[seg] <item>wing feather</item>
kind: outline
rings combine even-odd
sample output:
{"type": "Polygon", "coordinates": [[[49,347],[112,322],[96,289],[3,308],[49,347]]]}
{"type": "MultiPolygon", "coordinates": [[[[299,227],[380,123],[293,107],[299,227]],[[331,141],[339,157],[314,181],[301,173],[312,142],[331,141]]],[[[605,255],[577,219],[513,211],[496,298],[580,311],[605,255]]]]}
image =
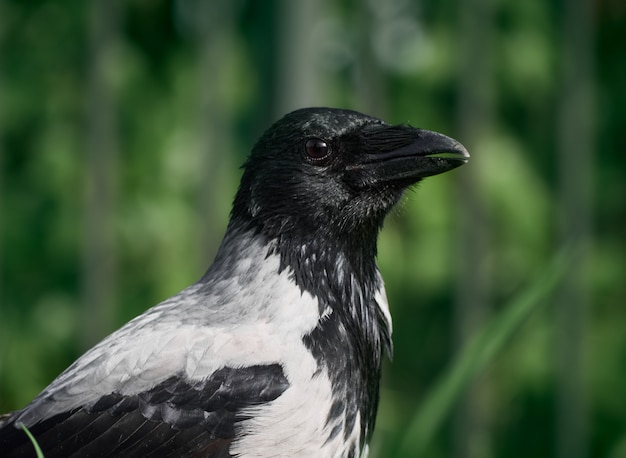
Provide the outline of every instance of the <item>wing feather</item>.
{"type": "MultiPolygon", "coordinates": [[[[228,457],[230,444],[235,437],[237,422],[249,417],[242,415],[242,410],[254,406],[259,406],[277,399],[289,386],[281,365],[269,364],[237,368],[223,367],[216,371],[207,379],[201,382],[186,380],[184,374],[171,377],[149,390],[128,397],[116,392],[102,397],[92,404],[61,413],[33,424],[30,428],[47,458],[75,456],[105,457],[110,456],[193,456],[228,457]]],[[[21,412],[16,412],[0,429],[0,449],[3,457],[34,457],[34,450],[25,434],[15,426],[15,422],[21,412]]]]}

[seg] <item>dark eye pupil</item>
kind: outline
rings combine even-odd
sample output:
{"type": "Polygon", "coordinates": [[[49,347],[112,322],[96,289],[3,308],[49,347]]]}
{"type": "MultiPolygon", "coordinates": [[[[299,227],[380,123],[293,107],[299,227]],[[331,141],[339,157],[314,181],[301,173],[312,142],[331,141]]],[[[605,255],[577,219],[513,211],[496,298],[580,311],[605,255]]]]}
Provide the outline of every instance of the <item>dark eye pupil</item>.
{"type": "Polygon", "coordinates": [[[330,148],[326,142],[317,138],[307,140],[305,147],[307,155],[311,158],[317,160],[325,158],[329,154],[330,148]]]}

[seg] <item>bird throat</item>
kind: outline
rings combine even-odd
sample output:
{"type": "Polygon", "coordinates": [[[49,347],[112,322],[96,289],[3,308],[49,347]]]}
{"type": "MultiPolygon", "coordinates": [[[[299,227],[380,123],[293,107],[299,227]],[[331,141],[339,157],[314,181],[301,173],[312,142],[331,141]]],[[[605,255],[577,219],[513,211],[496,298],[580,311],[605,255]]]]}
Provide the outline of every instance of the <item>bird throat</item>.
{"type": "Polygon", "coordinates": [[[368,241],[361,239],[357,247],[354,239],[342,243],[340,238],[311,241],[292,239],[275,241],[274,248],[281,258],[281,269],[289,269],[299,287],[318,299],[321,317],[317,327],[302,340],[314,356],[320,369],[327,373],[331,381],[333,396],[333,405],[329,412],[328,423],[342,426],[346,441],[352,433],[358,418],[360,425],[360,448],[369,439],[373,430],[378,402],[382,355],[384,351],[391,352],[390,325],[376,301],[376,295],[384,288],[375,262],[376,248],[376,237],[368,241]]]}
{"type": "Polygon", "coordinates": [[[245,232],[252,231],[255,237],[260,237],[262,245],[268,246],[268,255],[279,255],[281,272],[286,271],[302,291],[318,299],[320,319],[317,326],[302,340],[316,360],[320,371],[329,375],[333,398],[327,421],[333,435],[343,434],[346,440],[354,435],[354,427],[360,427],[355,451],[361,450],[373,432],[379,397],[379,387],[383,352],[391,353],[391,323],[376,301],[377,295],[384,289],[376,263],[377,239],[380,224],[363,225],[357,232],[334,232],[334,227],[319,227],[319,231],[297,230],[299,225],[290,226],[292,230],[275,231],[277,226],[260,225],[257,219],[237,218],[230,222],[245,232]]]}

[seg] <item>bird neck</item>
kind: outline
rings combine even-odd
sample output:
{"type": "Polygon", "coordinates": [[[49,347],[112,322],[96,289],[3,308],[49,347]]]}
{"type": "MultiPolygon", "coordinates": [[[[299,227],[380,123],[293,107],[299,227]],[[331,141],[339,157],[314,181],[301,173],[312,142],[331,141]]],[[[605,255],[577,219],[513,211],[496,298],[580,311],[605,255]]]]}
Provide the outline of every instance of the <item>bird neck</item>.
{"type": "Polygon", "coordinates": [[[317,223],[316,227],[304,226],[297,224],[261,224],[259,220],[246,218],[232,218],[227,231],[227,238],[243,236],[247,240],[250,236],[260,239],[262,244],[268,247],[268,255],[276,254],[280,256],[280,271],[287,269],[300,288],[325,303],[334,300],[350,306],[355,295],[361,296],[366,300],[372,298],[380,286],[379,272],[376,264],[378,225],[362,226],[359,230],[349,231],[336,229],[331,225],[317,223]]]}
{"type": "Polygon", "coordinates": [[[377,230],[369,234],[362,232],[348,236],[332,234],[327,227],[318,230],[292,231],[268,235],[259,226],[232,221],[228,233],[233,237],[234,229],[243,230],[247,240],[251,235],[268,247],[267,255],[280,255],[280,271],[287,271],[301,290],[318,299],[320,318],[318,326],[302,340],[316,359],[320,368],[325,370],[331,380],[334,396],[337,402],[346,402],[346,409],[357,407],[360,417],[362,442],[369,437],[373,428],[377,407],[382,355],[384,351],[391,355],[391,326],[385,313],[386,303],[382,304],[376,301],[385,301],[382,280],[375,262],[377,230]]]}
{"type": "MultiPolygon", "coordinates": [[[[318,237],[314,240],[285,240],[275,245],[281,256],[281,262],[291,269],[295,280],[302,290],[306,290],[319,300],[320,316],[324,317],[314,331],[304,338],[304,342],[316,359],[320,367],[325,369],[331,380],[335,403],[344,403],[346,425],[351,422],[348,411],[357,407],[360,417],[361,429],[360,434],[361,444],[369,439],[373,430],[378,402],[382,355],[384,351],[391,353],[391,328],[386,316],[376,300],[383,287],[381,278],[375,262],[376,239],[358,238],[347,239],[318,237]]],[[[335,420],[329,417],[329,422],[335,420]]]]}

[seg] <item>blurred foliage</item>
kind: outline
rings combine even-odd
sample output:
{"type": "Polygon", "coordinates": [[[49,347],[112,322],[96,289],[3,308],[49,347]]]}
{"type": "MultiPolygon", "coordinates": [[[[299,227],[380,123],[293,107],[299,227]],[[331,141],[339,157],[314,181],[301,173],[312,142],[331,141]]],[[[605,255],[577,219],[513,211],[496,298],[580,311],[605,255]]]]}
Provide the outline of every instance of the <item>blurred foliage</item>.
{"type": "MultiPolygon", "coordinates": [[[[214,1],[215,22],[204,18],[199,0],[118,1],[111,23],[111,44],[105,51],[92,47],[89,1],[0,0],[0,412],[20,408],[85,350],[84,328],[85,214],[89,142],[86,134],[95,108],[88,108],[91,63],[95,56],[105,60],[106,80],[115,99],[112,115],[116,139],[113,217],[109,227],[115,241],[114,276],[110,317],[89,340],[95,342],[137,314],[198,279],[216,251],[238,181],[240,165],[259,134],[285,111],[300,105],[330,105],[364,110],[394,123],[405,122],[458,137],[459,63],[459,35],[458,0],[369,2],[353,0],[321,3],[298,23],[311,32],[310,54],[290,56],[288,45],[297,46],[306,29],[288,26],[298,16],[290,1],[214,1]],[[296,76],[311,76],[317,87],[297,85],[296,76]]],[[[537,277],[558,251],[559,165],[556,155],[563,11],[567,2],[530,0],[522,2],[492,1],[492,124],[487,135],[477,139],[471,149],[476,191],[489,211],[489,250],[482,255],[492,266],[490,295],[497,313],[537,277]]],[[[594,126],[592,248],[587,267],[590,295],[584,347],[591,456],[626,457],[626,281],[626,136],[626,58],[626,4],[618,0],[593,2],[595,107],[587,120],[594,126]]],[[[379,256],[394,319],[395,359],[386,365],[372,456],[402,456],[398,446],[455,355],[453,326],[459,250],[459,208],[464,203],[456,184],[464,169],[424,181],[391,215],[380,237],[379,256]]],[[[559,387],[555,380],[555,316],[548,292],[543,299],[548,306],[535,310],[503,344],[483,376],[489,378],[490,451],[479,456],[555,456],[555,404],[559,387]]],[[[453,455],[453,422],[448,414],[422,456],[441,457],[453,455]]]]}
{"type": "Polygon", "coordinates": [[[403,454],[421,456],[433,440],[434,435],[444,418],[452,411],[454,403],[460,399],[463,392],[470,383],[501,350],[517,329],[528,318],[529,314],[552,294],[567,269],[567,264],[573,260],[572,252],[564,251],[556,256],[550,263],[546,271],[509,304],[495,317],[489,325],[475,334],[436,383],[407,428],[399,449],[403,454]]]}

